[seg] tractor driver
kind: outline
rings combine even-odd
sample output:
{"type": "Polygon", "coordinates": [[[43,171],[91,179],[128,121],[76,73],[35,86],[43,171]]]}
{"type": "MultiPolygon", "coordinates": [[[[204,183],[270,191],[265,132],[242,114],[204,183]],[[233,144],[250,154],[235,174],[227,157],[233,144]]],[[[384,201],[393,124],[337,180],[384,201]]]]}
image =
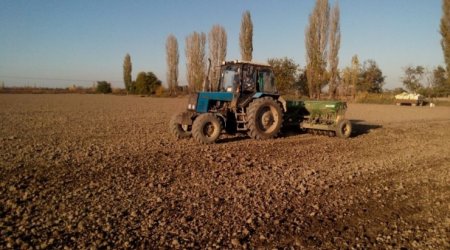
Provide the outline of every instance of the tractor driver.
{"type": "Polygon", "coordinates": [[[255,84],[254,85],[253,72],[253,67],[246,67],[248,68],[244,69],[243,90],[243,92],[254,92],[255,84]]]}
{"type": "Polygon", "coordinates": [[[240,86],[240,68],[237,68],[237,69],[233,78],[233,92],[239,92],[240,86]]]}

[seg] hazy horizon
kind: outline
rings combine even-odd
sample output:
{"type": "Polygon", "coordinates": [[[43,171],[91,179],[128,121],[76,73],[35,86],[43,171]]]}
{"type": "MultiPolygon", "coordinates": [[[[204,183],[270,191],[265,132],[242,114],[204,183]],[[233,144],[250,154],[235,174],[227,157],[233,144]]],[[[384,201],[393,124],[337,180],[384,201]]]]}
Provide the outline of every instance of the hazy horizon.
{"type": "MultiPolygon", "coordinates": [[[[165,42],[168,35],[173,34],[177,37],[180,55],[179,74],[179,85],[186,85],[184,44],[186,36],[194,31],[208,33],[214,24],[220,24],[226,29],[228,36],[227,60],[240,59],[238,38],[242,13],[249,9],[254,24],[253,57],[255,61],[264,62],[273,57],[286,57],[294,59],[301,67],[305,66],[305,55],[304,32],[315,1],[248,1],[221,2],[217,1],[134,1],[130,2],[116,1],[4,1],[0,10],[0,83],[11,86],[66,87],[73,85],[88,87],[95,81],[110,81],[114,87],[123,87],[122,67],[124,56],[129,52],[133,65],[133,80],[140,71],[153,71],[164,83],[166,78],[165,42]]],[[[349,65],[353,55],[357,54],[361,63],[369,59],[375,60],[386,77],[384,88],[402,87],[401,78],[404,66],[421,65],[429,69],[444,64],[439,31],[439,24],[442,13],[441,0],[423,1],[396,0],[363,1],[340,0],[342,41],[339,56],[341,69],[349,65]]],[[[336,1],[329,0],[331,5],[336,1]]]]}

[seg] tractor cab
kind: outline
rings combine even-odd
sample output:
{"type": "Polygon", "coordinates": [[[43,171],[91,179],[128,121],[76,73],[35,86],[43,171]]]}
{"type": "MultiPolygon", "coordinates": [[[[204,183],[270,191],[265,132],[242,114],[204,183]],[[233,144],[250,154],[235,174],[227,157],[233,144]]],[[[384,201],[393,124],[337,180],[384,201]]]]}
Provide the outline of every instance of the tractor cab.
{"type": "Polygon", "coordinates": [[[239,61],[230,61],[228,62],[224,62],[221,66],[219,84],[217,84],[218,88],[216,91],[233,93],[234,98],[233,102],[239,107],[245,107],[254,97],[258,98],[264,95],[278,95],[275,84],[274,74],[273,73],[270,65],[239,61]]]}
{"type": "MultiPolygon", "coordinates": [[[[220,75],[218,83],[214,83],[212,88],[204,88],[211,90],[196,93],[191,96],[188,105],[188,110],[198,113],[214,112],[219,110],[225,113],[226,109],[239,110],[244,111],[248,105],[252,100],[266,96],[270,96],[276,99],[279,97],[275,84],[275,78],[270,65],[266,64],[260,64],[251,62],[237,61],[225,61],[220,67],[220,75]]],[[[210,85],[207,77],[204,86],[210,85]]]]}

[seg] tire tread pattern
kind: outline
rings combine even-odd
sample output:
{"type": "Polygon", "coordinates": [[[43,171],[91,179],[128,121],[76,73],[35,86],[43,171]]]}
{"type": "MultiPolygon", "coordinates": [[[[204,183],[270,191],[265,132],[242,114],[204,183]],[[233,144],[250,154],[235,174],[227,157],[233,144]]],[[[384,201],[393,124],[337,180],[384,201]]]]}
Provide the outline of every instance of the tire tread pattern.
{"type": "Polygon", "coordinates": [[[213,143],[217,140],[220,135],[222,128],[220,121],[217,118],[214,114],[210,113],[206,113],[198,116],[194,121],[192,128],[192,134],[194,139],[198,142],[202,144],[211,144],[213,143]],[[215,127],[215,132],[213,137],[207,137],[203,132],[204,126],[209,122],[213,124],[215,127]]]}
{"type": "Polygon", "coordinates": [[[180,139],[187,138],[191,137],[192,135],[191,131],[184,131],[180,124],[175,121],[178,116],[181,116],[181,114],[177,114],[172,117],[169,123],[169,132],[173,135],[174,135],[176,139],[180,139]]]}
{"type": "Polygon", "coordinates": [[[247,126],[249,130],[248,133],[251,138],[259,140],[263,140],[268,139],[275,138],[279,133],[283,124],[283,113],[282,108],[279,103],[274,100],[273,98],[269,97],[261,97],[263,98],[256,99],[251,102],[247,110],[247,126]],[[264,133],[264,131],[260,131],[258,128],[256,119],[258,115],[258,112],[262,105],[266,105],[275,107],[278,113],[279,118],[277,126],[275,130],[271,133],[264,133]]]}

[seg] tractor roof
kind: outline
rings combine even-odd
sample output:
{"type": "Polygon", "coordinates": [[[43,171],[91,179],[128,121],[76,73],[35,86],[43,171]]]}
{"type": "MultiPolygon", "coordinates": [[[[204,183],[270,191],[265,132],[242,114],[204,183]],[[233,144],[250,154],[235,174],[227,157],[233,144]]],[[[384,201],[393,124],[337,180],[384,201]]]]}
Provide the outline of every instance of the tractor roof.
{"type": "Polygon", "coordinates": [[[261,63],[248,61],[235,60],[233,61],[224,61],[223,60],[222,65],[237,64],[247,64],[257,66],[267,67],[271,67],[271,65],[265,63],[261,63]]]}

